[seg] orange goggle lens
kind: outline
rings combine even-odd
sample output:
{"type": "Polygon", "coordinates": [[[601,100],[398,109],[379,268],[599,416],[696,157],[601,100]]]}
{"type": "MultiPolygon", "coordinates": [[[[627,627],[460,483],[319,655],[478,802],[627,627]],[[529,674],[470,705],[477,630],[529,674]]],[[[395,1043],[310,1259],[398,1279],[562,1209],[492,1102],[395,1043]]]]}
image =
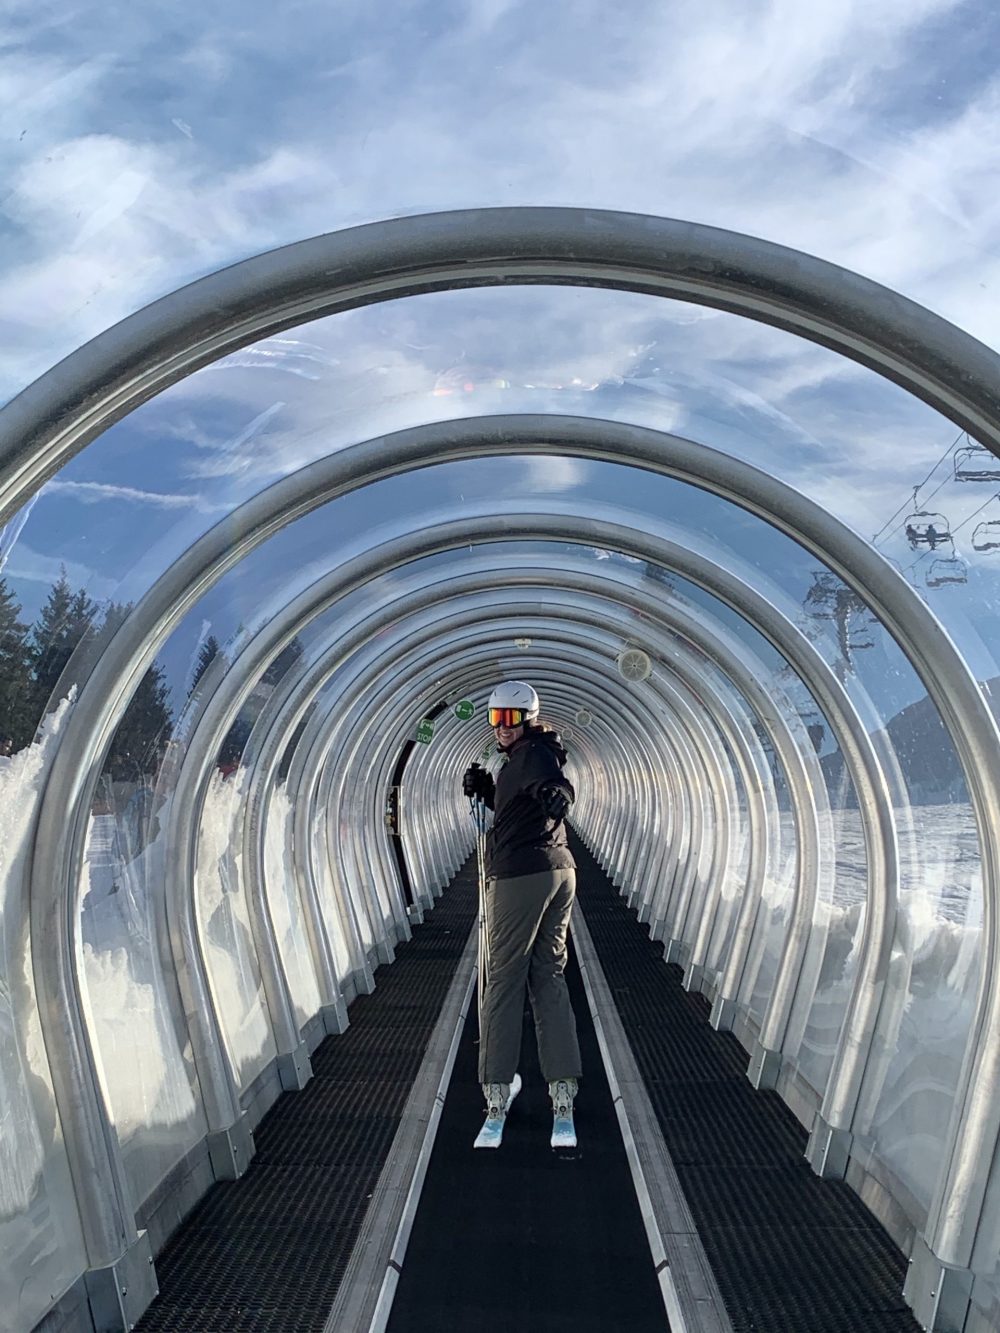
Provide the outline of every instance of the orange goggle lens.
{"type": "Polygon", "coordinates": [[[525,714],[524,710],[513,708],[489,708],[488,713],[490,726],[512,728],[522,725],[525,719],[525,714]]]}

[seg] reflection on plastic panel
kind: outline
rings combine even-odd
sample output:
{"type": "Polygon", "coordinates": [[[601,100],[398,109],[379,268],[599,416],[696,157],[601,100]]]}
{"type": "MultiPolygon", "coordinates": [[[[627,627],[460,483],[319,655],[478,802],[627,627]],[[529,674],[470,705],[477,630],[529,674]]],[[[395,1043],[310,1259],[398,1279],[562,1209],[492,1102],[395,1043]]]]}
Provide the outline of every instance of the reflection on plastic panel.
{"type": "Polygon", "coordinates": [[[264,834],[264,862],[266,889],[278,947],[284,966],[300,1030],[320,1008],[320,994],[307,936],[301,901],[290,858],[286,849],[292,818],[291,804],[284,787],[277,787],[271,795],[264,834]]]}
{"type": "Polygon", "coordinates": [[[924,856],[920,882],[905,885],[901,893],[893,949],[879,1021],[879,1038],[866,1074],[856,1128],[865,1149],[886,1165],[918,1209],[912,1220],[920,1225],[925,1219],[943,1151],[979,979],[982,918],[981,870],[973,815],[969,805],[921,805],[913,813],[924,856]]]}
{"type": "Polygon", "coordinates": [[[238,1088],[244,1092],[276,1054],[240,872],[242,856],[236,836],[248,770],[239,768],[226,774],[219,768],[211,776],[205,799],[199,833],[195,881],[199,926],[209,979],[238,1088]]]}
{"type": "MultiPolygon", "coordinates": [[[[768,874],[763,884],[761,898],[740,990],[740,999],[752,1017],[756,1029],[760,1028],[773,986],[788,924],[797,875],[798,859],[792,814],[786,809],[780,811],[777,856],[770,860],[768,874]]],[[[787,805],[787,787],[777,784],[780,793],[787,805]]]]}
{"type": "Polygon", "coordinates": [[[320,810],[314,811],[311,828],[314,860],[321,896],[329,905],[329,911],[337,912],[337,898],[341,896],[352,905],[363,950],[367,953],[374,949],[377,937],[369,912],[365,894],[353,893],[344,866],[344,850],[349,844],[351,832],[348,812],[343,807],[335,814],[320,810]]]}
{"type": "Polygon", "coordinates": [[[48,722],[40,739],[12,756],[0,756],[0,808],[4,813],[0,831],[0,1129],[0,1318],[13,1321],[8,1327],[32,1328],[57,1296],[67,1289],[87,1262],[38,1018],[23,887],[28,843],[38,797],[68,703],[48,722]]]}
{"type": "MultiPolygon", "coordinates": [[[[265,871],[269,883],[273,873],[288,875],[293,872],[294,808],[283,784],[277,784],[269,802],[265,830],[265,871]]],[[[325,920],[332,949],[337,978],[341,982],[351,975],[352,968],[351,955],[346,932],[347,928],[333,902],[328,902],[325,920]]]]}
{"type": "Polygon", "coordinates": [[[734,823],[734,845],[728,872],[723,878],[720,888],[719,898],[705,965],[710,975],[720,971],[728,954],[740,904],[745,893],[750,860],[751,843],[746,804],[741,800],[738,819],[734,823]]]}
{"type": "Polygon", "coordinates": [[[789,1049],[801,1075],[820,1097],[828,1080],[857,969],[858,950],[863,930],[867,897],[867,857],[860,814],[856,807],[846,808],[838,802],[853,794],[853,789],[845,777],[831,795],[831,813],[835,831],[836,873],[832,897],[820,900],[798,990],[791,1025],[796,1032],[803,1029],[798,1047],[789,1049]]]}
{"type": "Polygon", "coordinates": [[[158,941],[157,920],[164,883],[163,866],[165,831],[161,822],[162,792],[154,792],[151,776],[134,781],[114,781],[105,773],[89,820],[83,874],[80,929],[87,1024],[95,1040],[104,1094],[119,1140],[134,1200],[144,1201],[167,1173],[207,1132],[180,997],[172,967],[165,975],[158,941]]]}

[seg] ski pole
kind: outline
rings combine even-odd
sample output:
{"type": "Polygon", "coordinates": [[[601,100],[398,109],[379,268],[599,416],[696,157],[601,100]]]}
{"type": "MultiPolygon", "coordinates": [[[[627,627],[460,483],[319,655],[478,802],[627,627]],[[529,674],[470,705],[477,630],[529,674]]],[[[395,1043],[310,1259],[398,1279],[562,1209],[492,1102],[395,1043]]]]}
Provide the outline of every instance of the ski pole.
{"type": "Polygon", "coordinates": [[[479,910],[478,955],[477,962],[477,998],[480,1035],[482,1031],[482,1013],[488,966],[488,941],[486,911],[485,848],[486,816],[486,805],[481,799],[475,798],[470,803],[471,811],[476,824],[476,843],[478,870],[479,910]]]}

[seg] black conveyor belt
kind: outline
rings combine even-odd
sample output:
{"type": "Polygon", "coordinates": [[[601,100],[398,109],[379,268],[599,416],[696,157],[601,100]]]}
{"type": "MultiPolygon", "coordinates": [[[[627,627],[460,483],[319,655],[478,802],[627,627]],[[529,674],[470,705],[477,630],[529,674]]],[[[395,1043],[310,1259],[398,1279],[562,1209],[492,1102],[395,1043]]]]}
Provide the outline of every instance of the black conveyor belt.
{"type": "Polygon", "coordinates": [[[474,1150],[472,1144],[485,1113],[477,1078],[478,1026],[475,1000],[465,1026],[386,1333],[469,1333],[477,1329],[514,1329],[529,1333],[660,1333],[669,1328],[579,970],[572,958],[568,975],[577,1021],[585,1077],[577,1103],[578,1150],[556,1153],[550,1148],[551,1108],[539,1068],[533,1025],[526,1005],[520,1069],[525,1086],[509,1114],[502,1145],[498,1150],[474,1150]]]}
{"type": "Polygon", "coordinates": [[[846,1182],[819,1180],[804,1159],[806,1133],[776,1093],[755,1091],[746,1076],[748,1056],[733,1035],[714,1031],[709,1025],[707,1000],[683,989],[680,968],[664,965],[662,944],[654,941],[576,837],[572,845],[578,861],[578,897],[596,950],[701,1239],[737,1333],[919,1333],[919,1327],[901,1296],[907,1261],[846,1182]]]}

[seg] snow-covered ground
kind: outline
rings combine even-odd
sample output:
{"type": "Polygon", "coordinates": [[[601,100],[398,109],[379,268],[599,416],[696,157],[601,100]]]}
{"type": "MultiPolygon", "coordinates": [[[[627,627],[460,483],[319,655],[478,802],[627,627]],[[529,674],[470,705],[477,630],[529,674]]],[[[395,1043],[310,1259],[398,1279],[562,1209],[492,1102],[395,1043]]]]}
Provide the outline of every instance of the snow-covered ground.
{"type": "MultiPolygon", "coordinates": [[[[921,1207],[927,1208],[936,1178],[971,1020],[979,974],[982,913],[981,869],[972,808],[957,805],[913,807],[913,836],[901,839],[901,883],[893,948],[873,1051],[864,1080],[857,1127],[864,1149],[891,1168],[921,1207]]],[[[817,923],[825,945],[817,966],[806,966],[804,980],[810,991],[798,998],[810,1001],[809,1017],[797,1058],[801,1073],[821,1092],[828,1075],[856,967],[864,920],[864,846],[858,812],[837,811],[839,843],[838,874],[834,897],[817,923]]]]}
{"type": "Polygon", "coordinates": [[[321,1002],[315,969],[312,960],[300,896],[288,855],[288,835],[293,815],[292,806],[284,787],[277,786],[271,796],[265,825],[264,846],[264,867],[268,898],[276,934],[300,1028],[319,1010],[321,1002]]]}
{"type": "Polygon", "coordinates": [[[0,759],[0,974],[0,1320],[10,1319],[12,1328],[31,1328],[51,1303],[52,1297],[62,1292],[85,1266],[84,1251],[38,1015],[29,940],[27,895],[24,882],[31,835],[39,797],[70,704],[67,700],[48,721],[41,739],[12,756],[0,759]]]}
{"type": "Polygon", "coordinates": [[[276,1051],[252,934],[248,909],[240,878],[242,869],[241,816],[248,770],[239,768],[227,777],[217,769],[210,779],[199,832],[195,878],[195,898],[208,975],[230,1057],[240,1088],[246,1088],[274,1057],[276,1051]]]}

